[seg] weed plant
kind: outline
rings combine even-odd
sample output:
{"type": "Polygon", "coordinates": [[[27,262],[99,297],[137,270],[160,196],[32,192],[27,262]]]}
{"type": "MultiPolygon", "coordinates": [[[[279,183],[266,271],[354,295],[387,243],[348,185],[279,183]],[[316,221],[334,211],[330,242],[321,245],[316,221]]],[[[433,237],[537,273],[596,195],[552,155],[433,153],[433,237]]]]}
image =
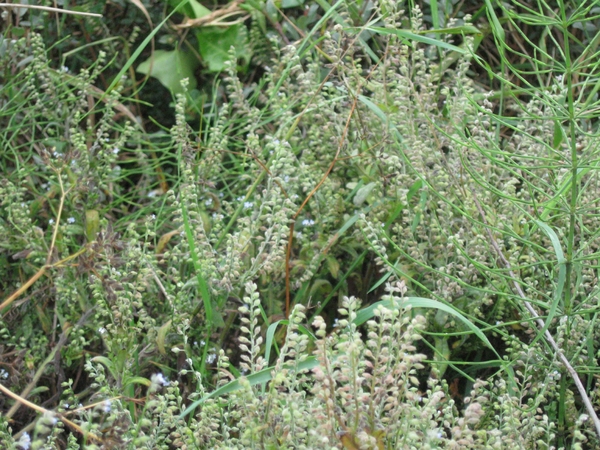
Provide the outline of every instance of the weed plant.
{"type": "Polygon", "coordinates": [[[121,92],[127,80],[118,78],[106,94],[94,86],[110,56],[101,54],[92,66],[73,76],[46,60],[46,49],[39,35],[0,40],[0,206],[0,312],[1,444],[7,448],[165,448],[445,449],[478,448],[595,448],[600,445],[596,413],[598,279],[597,64],[594,3],[547,5],[489,4],[490,36],[495,40],[500,70],[474,52],[481,36],[468,15],[427,26],[418,6],[381,0],[363,7],[367,22],[355,27],[356,3],[339,0],[334,6],[319,1],[325,13],[312,31],[295,45],[272,44],[272,60],[259,83],[246,87],[237,76],[234,50],[223,77],[226,101],[216,92],[201,126],[185,121],[189,96],[179,93],[174,104],[175,124],[168,134],[147,135],[130,114],[121,92]],[[522,45],[508,45],[508,32],[522,45]],[[488,86],[475,76],[488,75],[488,86]]]}

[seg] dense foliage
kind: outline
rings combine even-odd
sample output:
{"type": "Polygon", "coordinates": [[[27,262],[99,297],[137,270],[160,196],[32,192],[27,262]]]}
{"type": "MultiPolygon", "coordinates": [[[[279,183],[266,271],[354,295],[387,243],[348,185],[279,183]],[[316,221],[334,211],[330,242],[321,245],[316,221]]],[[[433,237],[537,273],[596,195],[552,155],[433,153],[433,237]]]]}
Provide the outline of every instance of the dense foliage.
{"type": "Polygon", "coordinates": [[[0,443],[12,448],[390,448],[594,448],[600,445],[597,390],[598,236],[599,222],[597,29],[596,2],[518,4],[486,2],[471,10],[468,2],[337,1],[278,2],[249,1],[210,6],[191,1],[113,3],[91,2],[71,12],[99,13],[118,21],[23,8],[5,11],[0,46],[0,406],[0,443]]]}

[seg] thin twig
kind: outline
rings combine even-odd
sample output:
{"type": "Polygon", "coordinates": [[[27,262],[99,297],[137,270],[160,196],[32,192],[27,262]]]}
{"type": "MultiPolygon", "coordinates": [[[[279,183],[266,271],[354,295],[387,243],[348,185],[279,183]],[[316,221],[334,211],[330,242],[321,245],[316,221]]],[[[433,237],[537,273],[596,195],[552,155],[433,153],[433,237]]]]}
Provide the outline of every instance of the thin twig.
{"type": "MultiPolygon", "coordinates": [[[[0,391],[7,396],[13,398],[16,402],[4,417],[9,418],[13,416],[22,405],[30,408],[43,414],[51,414],[56,416],[64,423],[87,438],[89,438],[97,442],[102,442],[101,438],[92,433],[86,431],[76,424],[68,419],[63,415],[44,408],[25,399],[37,384],[43,373],[47,364],[53,360],[54,356],[67,341],[69,333],[72,327],[68,325],[63,332],[59,341],[51,353],[46,359],[36,373],[33,380],[25,389],[21,395],[15,394],[0,383],[0,391]]],[[[80,328],[93,312],[94,308],[89,308],[80,318],[74,328],[80,328]]]]}
{"type": "Polygon", "coordinates": [[[61,194],[58,211],[57,214],[49,251],[48,252],[46,262],[46,266],[50,265],[52,258],[53,251],[55,246],[60,224],[61,217],[64,206],[64,203],[67,192],[65,192],[63,183],[61,175],[61,171],[56,171],[58,180],[60,186],[61,194]]]}
{"type": "MultiPolygon", "coordinates": [[[[67,325],[61,334],[58,342],[52,350],[50,354],[40,366],[36,372],[32,380],[22,392],[17,401],[4,416],[8,419],[12,418],[20,407],[25,404],[22,400],[27,398],[31,392],[37,385],[37,383],[43,374],[48,364],[53,360],[55,356],[66,343],[71,330],[74,327],[67,325]]],[[[93,312],[94,308],[92,307],[82,315],[75,326],[76,329],[81,327],[93,312]]]]}
{"type": "Polygon", "coordinates": [[[2,303],[0,305],[0,312],[4,310],[7,307],[15,300],[19,297],[44,274],[47,270],[52,268],[57,267],[77,257],[87,251],[89,247],[84,247],[75,253],[53,264],[45,265],[40,268],[28,281],[19,288],[2,303]]]}
{"type": "MultiPolygon", "coordinates": [[[[342,136],[340,139],[336,153],[332,161],[327,170],[319,182],[307,196],[292,218],[290,226],[288,242],[286,251],[285,268],[286,273],[285,275],[286,297],[285,302],[285,317],[289,318],[291,303],[291,269],[290,264],[293,241],[295,222],[308,202],[327,179],[338,161],[340,160],[339,156],[343,147],[349,128],[352,118],[357,106],[360,89],[358,87],[357,94],[353,100],[352,106],[345,125],[342,136]]],[[[332,68],[324,78],[317,90],[309,100],[303,110],[298,116],[296,120],[287,134],[286,139],[289,139],[316,96],[316,93],[321,91],[328,79],[333,75],[335,68],[332,68]]],[[[361,35],[358,34],[351,42],[343,53],[339,60],[343,61],[344,57],[354,45],[361,35]]],[[[365,79],[365,83],[372,76],[373,69],[365,79]]],[[[351,92],[350,86],[348,92],[351,92]]]]}
{"type": "MultiPolygon", "coordinates": [[[[510,263],[505,257],[503,253],[489,229],[487,219],[474,191],[472,191],[473,199],[480,215],[482,221],[486,226],[486,232],[493,248],[504,265],[507,268],[516,292],[523,301],[524,306],[534,319],[540,329],[545,329],[545,322],[539,315],[528,300],[519,283],[516,281],[516,277],[513,271],[510,263]]],[[[547,329],[544,334],[547,341],[554,350],[572,378],[578,390],[587,411],[596,428],[596,433],[600,438],[600,421],[597,416],[591,401],[587,394],[586,390],[579,377],[576,371],[572,366],[550,333],[547,329]]]]}
{"type": "Polygon", "coordinates": [[[43,414],[50,414],[56,417],[64,423],[87,438],[89,438],[97,442],[101,442],[103,440],[101,438],[90,432],[83,430],[80,426],[66,418],[62,414],[58,413],[48,410],[25,399],[14,393],[4,386],[5,385],[0,384],[0,391],[4,393],[7,396],[12,398],[30,408],[43,414]]]}
{"type": "Polygon", "coordinates": [[[78,11],[68,10],[57,8],[44,6],[23,4],[16,4],[0,3],[0,7],[11,8],[11,9],[22,8],[34,9],[41,10],[49,12],[55,12],[72,15],[78,15],[92,17],[96,17],[100,18],[103,17],[102,14],[82,12],[78,11]]]}
{"type": "Polygon", "coordinates": [[[218,9],[202,17],[193,19],[188,18],[181,24],[173,26],[176,29],[181,29],[204,26],[227,26],[245,20],[248,16],[247,12],[238,6],[245,0],[236,0],[223,9],[218,9]],[[240,14],[244,14],[244,17],[232,23],[226,23],[222,22],[223,19],[240,14]]]}

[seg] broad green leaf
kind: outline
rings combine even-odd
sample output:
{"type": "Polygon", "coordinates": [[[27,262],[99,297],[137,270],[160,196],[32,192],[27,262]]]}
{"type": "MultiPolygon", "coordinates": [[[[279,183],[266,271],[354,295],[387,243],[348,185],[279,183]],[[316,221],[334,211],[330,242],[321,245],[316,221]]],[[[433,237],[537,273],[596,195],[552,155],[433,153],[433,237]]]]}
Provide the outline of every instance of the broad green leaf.
{"type": "Polygon", "coordinates": [[[174,94],[184,92],[180,81],[185,78],[189,78],[189,89],[195,88],[196,84],[196,80],[194,76],[194,70],[198,62],[193,56],[180,50],[165,51],[163,50],[156,50],[152,59],[152,57],[143,62],[138,66],[137,71],[144,74],[149,75],[157,79],[168,89],[174,94]]]}
{"type": "MultiPolygon", "coordinates": [[[[196,0],[189,0],[187,5],[182,9],[182,13],[191,18],[195,19],[203,17],[211,13],[211,11],[196,0]]],[[[174,7],[181,3],[181,0],[170,0],[169,3],[174,7]]]]}
{"type": "Polygon", "coordinates": [[[358,207],[360,207],[365,201],[371,192],[376,186],[376,182],[371,182],[364,186],[359,189],[355,196],[353,200],[354,205],[358,207]]]}
{"type": "Polygon", "coordinates": [[[245,52],[245,34],[241,32],[240,24],[223,29],[214,27],[203,28],[197,31],[196,35],[198,40],[199,50],[203,60],[211,72],[219,72],[223,70],[226,62],[230,59],[229,55],[229,51],[232,46],[236,49],[236,55],[239,57],[249,57],[245,52]]]}
{"type": "Polygon", "coordinates": [[[211,13],[211,11],[207,8],[195,0],[189,0],[189,4],[191,7],[193,11],[193,16],[189,17],[196,18],[200,18],[205,16],[211,13]]]}
{"type": "Polygon", "coordinates": [[[188,4],[189,0],[182,0],[166,18],[157,26],[154,29],[144,40],[127,61],[116,76],[114,78],[112,82],[101,97],[99,101],[101,101],[120,83],[123,76],[129,69],[145,48],[162,27],[171,17],[174,14],[181,8],[188,4]]]}

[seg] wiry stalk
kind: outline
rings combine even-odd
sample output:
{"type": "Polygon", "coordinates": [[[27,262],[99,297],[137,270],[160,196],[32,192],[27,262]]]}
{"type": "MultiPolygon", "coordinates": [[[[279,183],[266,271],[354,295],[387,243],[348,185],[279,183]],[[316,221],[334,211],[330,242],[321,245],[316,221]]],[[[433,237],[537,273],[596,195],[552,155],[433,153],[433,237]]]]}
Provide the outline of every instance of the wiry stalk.
{"type": "MultiPolygon", "coordinates": [[[[586,392],[586,389],[582,383],[576,371],[570,363],[563,352],[554,339],[550,332],[546,329],[544,336],[556,353],[558,357],[568,371],[574,382],[590,417],[594,424],[596,430],[596,434],[600,437],[600,421],[595,411],[591,401],[586,392]]],[[[528,300],[520,285],[516,280],[516,276],[512,269],[510,262],[507,260],[488,227],[486,227],[486,231],[489,241],[497,254],[499,258],[507,269],[513,283],[514,289],[518,295],[523,301],[524,306],[534,319],[540,329],[545,329],[545,322],[539,315],[528,300]]],[[[487,221],[485,213],[478,200],[475,192],[472,192],[474,202],[479,213],[483,223],[487,225],[487,221]]]]}

